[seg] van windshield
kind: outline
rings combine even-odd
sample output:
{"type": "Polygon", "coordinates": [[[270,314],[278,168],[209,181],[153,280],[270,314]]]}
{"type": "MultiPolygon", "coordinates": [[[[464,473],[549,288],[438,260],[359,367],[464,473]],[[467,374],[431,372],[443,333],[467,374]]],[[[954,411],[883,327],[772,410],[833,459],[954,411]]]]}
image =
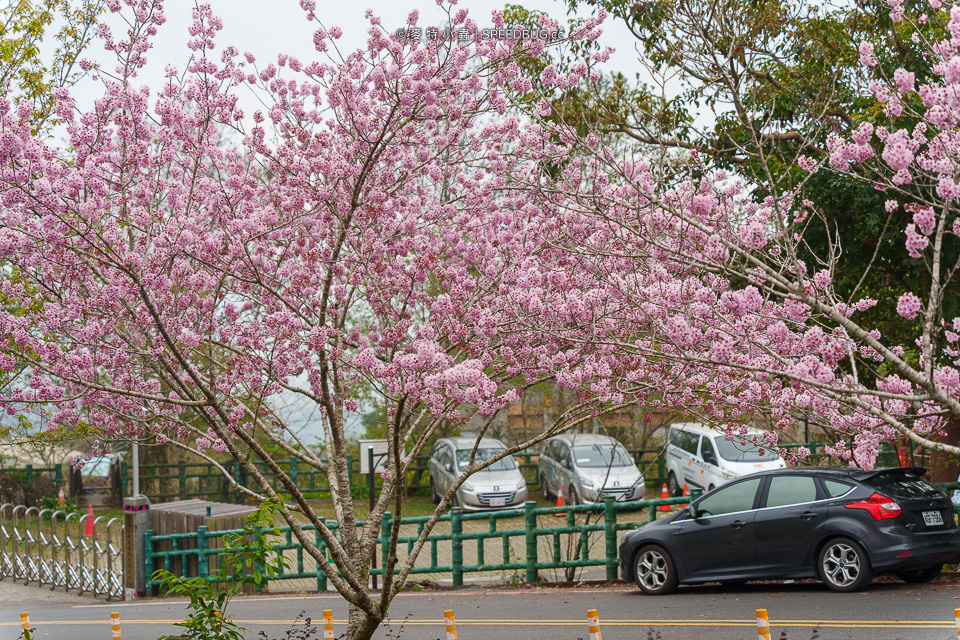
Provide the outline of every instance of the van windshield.
{"type": "Polygon", "coordinates": [[[724,459],[731,462],[767,462],[777,460],[779,457],[778,453],[767,448],[763,448],[763,453],[760,452],[761,447],[748,440],[744,442],[741,438],[737,438],[733,441],[729,441],[721,437],[717,437],[714,441],[717,447],[719,455],[724,459]]]}
{"type": "Polygon", "coordinates": [[[591,445],[581,445],[573,447],[573,457],[578,467],[592,468],[619,467],[633,466],[633,462],[628,453],[619,443],[614,447],[609,444],[593,444],[591,445]]]}
{"type": "MultiPolygon", "coordinates": [[[[484,468],[479,472],[486,472],[512,470],[516,467],[514,460],[510,455],[499,460],[488,467],[484,468]]],[[[475,464],[479,464],[502,453],[505,449],[499,448],[495,449],[491,448],[478,448],[474,460],[475,464]]],[[[469,465],[471,456],[472,449],[463,449],[456,452],[458,468],[463,469],[469,465]]]]}

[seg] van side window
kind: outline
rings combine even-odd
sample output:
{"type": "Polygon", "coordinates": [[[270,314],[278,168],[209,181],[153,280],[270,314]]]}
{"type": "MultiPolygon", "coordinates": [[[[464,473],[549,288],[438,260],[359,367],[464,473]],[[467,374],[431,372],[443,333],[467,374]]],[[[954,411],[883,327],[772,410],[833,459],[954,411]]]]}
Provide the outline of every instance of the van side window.
{"type": "Polygon", "coordinates": [[[703,461],[714,465],[718,465],[718,461],[714,449],[711,439],[707,437],[703,437],[701,441],[701,456],[703,461]]]}
{"type": "Polygon", "coordinates": [[[690,453],[696,456],[699,444],[699,436],[691,433],[683,433],[682,448],[689,453],[690,453]]]}
{"type": "Polygon", "coordinates": [[[550,455],[554,460],[558,462],[562,462],[563,444],[558,440],[554,440],[550,446],[550,455]]]}

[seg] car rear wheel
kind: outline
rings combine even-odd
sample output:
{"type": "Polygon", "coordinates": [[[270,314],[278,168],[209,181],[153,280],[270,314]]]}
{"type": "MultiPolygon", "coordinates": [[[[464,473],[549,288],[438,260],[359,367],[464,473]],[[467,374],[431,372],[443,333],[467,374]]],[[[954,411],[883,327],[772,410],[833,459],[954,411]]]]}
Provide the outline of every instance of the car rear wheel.
{"type": "Polygon", "coordinates": [[[675,474],[671,471],[668,476],[667,482],[668,494],[672,497],[677,497],[681,495],[682,491],[675,474]]]}
{"type": "Polygon", "coordinates": [[[939,576],[942,569],[942,564],[924,569],[907,571],[897,573],[898,577],[905,582],[916,584],[929,582],[939,576]]]}
{"type": "Polygon", "coordinates": [[[841,592],[849,592],[859,590],[869,584],[872,578],[872,572],[867,555],[859,544],[849,538],[836,538],[826,542],[819,555],[819,569],[821,577],[830,590],[841,592]]]}
{"type": "Polygon", "coordinates": [[[647,545],[639,550],[635,558],[634,573],[638,587],[647,595],[661,595],[671,593],[676,589],[678,582],[676,568],[669,554],[661,547],[654,545],[647,545]]]}

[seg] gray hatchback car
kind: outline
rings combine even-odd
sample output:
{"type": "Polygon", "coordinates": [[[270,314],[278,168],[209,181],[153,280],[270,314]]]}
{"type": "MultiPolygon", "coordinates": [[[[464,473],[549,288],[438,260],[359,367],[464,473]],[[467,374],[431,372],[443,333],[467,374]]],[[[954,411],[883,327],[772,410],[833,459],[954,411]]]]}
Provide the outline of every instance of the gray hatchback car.
{"type": "MultiPolygon", "coordinates": [[[[522,505],[527,497],[526,482],[513,456],[507,456],[488,467],[475,473],[464,482],[454,496],[453,504],[461,506],[465,510],[479,510],[507,508],[522,505]]],[[[440,502],[441,496],[445,494],[469,464],[472,451],[476,443],[476,438],[462,437],[458,438],[445,438],[437,441],[428,462],[431,496],[436,505],[440,502]]],[[[493,438],[482,438],[476,452],[475,463],[492,458],[507,448],[500,440],[493,438]]]]}
{"type": "Polygon", "coordinates": [[[562,489],[565,501],[570,504],[599,501],[608,495],[621,500],[639,500],[645,496],[646,489],[643,476],[624,447],[614,439],[606,435],[577,434],[557,436],[547,440],[540,453],[538,471],[539,481],[545,498],[551,501],[556,498],[558,490],[562,489]]]}

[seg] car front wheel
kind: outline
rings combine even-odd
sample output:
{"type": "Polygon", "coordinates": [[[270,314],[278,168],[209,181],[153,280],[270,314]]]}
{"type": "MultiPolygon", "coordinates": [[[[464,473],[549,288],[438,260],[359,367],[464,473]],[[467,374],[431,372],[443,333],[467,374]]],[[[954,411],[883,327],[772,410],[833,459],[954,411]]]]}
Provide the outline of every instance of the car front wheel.
{"type": "Polygon", "coordinates": [[[867,555],[859,544],[849,538],[836,538],[831,540],[824,546],[819,555],[819,568],[822,579],[831,590],[842,592],[858,591],[869,584],[872,578],[872,572],[867,555]]]}
{"type": "Polygon", "coordinates": [[[550,493],[546,481],[545,477],[541,474],[539,477],[539,482],[543,498],[548,502],[552,502],[553,498],[550,493]]]}
{"type": "Polygon", "coordinates": [[[675,566],[669,554],[661,547],[654,545],[647,545],[639,550],[635,559],[634,573],[638,587],[647,595],[661,595],[673,592],[679,583],[675,566]]]}
{"type": "Polygon", "coordinates": [[[937,565],[924,569],[900,572],[896,575],[905,582],[914,584],[925,583],[934,579],[940,575],[942,569],[942,565],[937,565]]]}

